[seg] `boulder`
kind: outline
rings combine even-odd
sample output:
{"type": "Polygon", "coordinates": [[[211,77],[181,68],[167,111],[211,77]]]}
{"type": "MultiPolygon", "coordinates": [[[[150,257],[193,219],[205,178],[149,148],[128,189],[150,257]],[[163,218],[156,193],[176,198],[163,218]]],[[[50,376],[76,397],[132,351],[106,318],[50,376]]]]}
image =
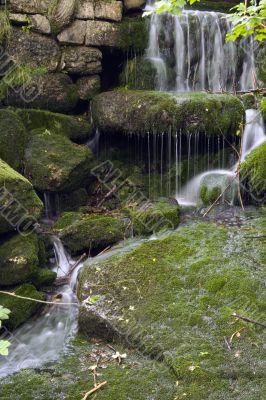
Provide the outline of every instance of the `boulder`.
{"type": "Polygon", "coordinates": [[[30,23],[33,28],[32,29],[42,34],[47,34],[47,35],[51,34],[51,26],[48,18],[47,17],[42,15],[36,14],[37,15],[32,15],[30,18],[30,23]]]}
{"type": "Polygon", "coordinates": [[[177,203],[172,205],[168,200],[161,200],[152,204],[150,201],[148,201],[142,204],[137,208],[129,209],[129,215],[131,219],[133,227],[134,234],[139,236],[148,235],[162,231],[172,229],[176,229],[179,224],[180,220],[180,209],[177,203]]]}
{"type": "Polygon", "coordinates": [[[241,102],[238,98],[231,95],[224,94],[188,93],[176,93],[118,90],[100,94],[93,99],[92,106],[92,111],[95,127],[104,132],[133,133],[146,133],[151,131],[158,132],[169,132],[170,128],[174,134],[180,130],[185,133],[199,133],[217,134],[234,135],[243,119],[243,106],[241,102]]]}
{"type": "Polygon", "coordinates": [[[87,21],[86,34],[85,44],[88,46],[94,46],[115,47],[119,47],[119,40],[120,28],[119,24],[109,22],[101,21],[87,21]]]}
{"type": "Polygon", "coordinates": [[[94,10],[94,15],[96,19],[118,22],[120,22],[122,19],[123,5],[122,1],[115,1],[111,2],[103,1],[95,1],[94,10]]]}
{"type": "Polygon", "coordinates": [[[32,139],[28,147],[26,155],[25,174],[32,183],[35,188],[40,191],[61,192],[70,192],[78,188],[83,187],[89,179],[92,159],[92,154],[88,147],[74,144],[67,138],[63,136],[54,134],[51,131],[47,130],[39,130],[33,134],[32,139]]]}
{"type": "Polygon", "coordinates": [[[266,204],[266,167],[265,169],[266,162],[266,141],[251,152],[247,157],[245,161],[241,164],[240,169],[240,175],[242,190],[245,195],[255,204],[266,204]]]}
{"type": "Polygon", "coordinates": [[[251,225],[245,226],[236,231],[210,223],[193,223],[182,227],[177,231],[160,240],[150,240],[123,254],[119,253],[84,267],[80,272],[78,284],[78,296],[82,304],[79,317],[79,330],[88,337],[97,336],[103,339],[113,340],[117,337],[130,348],[137,348],[141,353],[161,361],[161,368],[168,367],[172,369],[179,383],[176,387],[176,398],[184,398],[184,392],[192,399],[229,399],[238,398],[241,391],[241,398],[250,399],[250,391],[243,397],[242,385],[234,392],[231,383],[232,375],[235,382],[243,382],[256,377],[263,384],[265,377],[260,365],[265,360],[265,331],[259,327],[255,327],[234,317],[233,313],[244,315],[243,307],[258,321],[263,321],[265,288],[265,268],[254,269],[254,260],[248,257],[250,251],[257,256],[256,261],[262,265],[265,254],[261,240],[250,243],[250,239],[245,237],[247,229],[251,229],[252,235],[265,235],[265,211],[261,218],[256,218],[251,225]],[[234,335],[231,351],[225,343],[225,337],[227,342],[234,335]],[[260,351],[253,346],[254,341],[259,347],[260,351]],[[225,249],[229,249],[229,253],[225,254],[225,249]]]}
{"type": "Polygon", "coordinates": [[[57,33],[59,32],[65,27],[70,24],[74,17],[75,7],[76,9],[77,0],[53,0],[50,5],[48,13],[53,32],[57,33]]]}
{"type": "Polygon", "coordinates": [[[92,251],[101,250],[124,239],[125,225],[121,219],[111,216],[91,215],[75,212],[68,212],[63,214],[54,226],[54,230],[58,233],[60,238],[65,246],[70,250],[71,254],[77,254],[86,251],[92,251]]]}
{"type": "Polygon", "coordinates": [[[85,47],[76,47],[68,46],[63,50],[62,59],[62,69],[70,74],[79,75],[91,75],[101,73],[102,69],[102,63],[101,65],[102,58],[102,54],[100,50],[95,48],[85,47]]]}
{"type": "MultiPolygon", "coordinates": [[[[10,330],[14,330],[24,323],[41,309],[43,305],[35,301],[30,300],[26,300],[12,296],[0,294],[0,301],[1,305],[7,308],[11,311],[10,316],[8,320],[4,321],[3,325],[10,330]]],[[[29,284],[22,284],[24,285],[14,287],[8,290],[18,296],[30,298],[39,301],[45,300],[45,295],[37,290],[33,285],[29,284]]]]}
{"type": "Polygon", "coordinates": [[[4,109],[0,109],[0,158],[10,165],[10,166],[16,170],[21,170],[23,166],[24,155],[27,138],[27,134],[24,125],[19,117],[12,111],[4,109]]]}
{"type": "Polygon", "coordinates": [[[88,119],[82,116],[78,116],[66,115],[58,113],[53,113],[49,111],[44,110],[28,109],[20,109],[16,108],[15,112],[23,122],[26,128],[29,132],[40,128],[47,129],[51,131],[55,134],[63,135],[75,142],[84,142],[90,138],[93,134],[92,126],[88,119]]]}
{"type": "Polygon", "coordinates": [[[230,204],[234,204],[238,197],[238,185],[234,173],[229,173],[217,171],[217,173],[213,172],[208,174],[202,179],[200,187],[200,199],[205,206],[211,205],[215,202],[230,204]]]}
{"type": "Polygon", "coordinates": [[[83,77],[78,79],[76,83],[77,84],[79,97],[81,100],[85,100],[87,101],[91,100],[94,96],[100,93],[101,85],[101,80],[99,75],[93,75],[95,76],[83,77]]]}
{"type": "Polygon", "coordinates": [[[17,65],[22,65],[27,66],[31,68],[39,68],[40,66],[44,68],[49,72],[55,71],[58,68],[60,60],[60,50],[58,45],[55,40],[49,37],[33,32],[25,32],[21,29],[17,28],[13,28],[12,34],[10,35],[7,48],[7,51],[10,57],[14,60],[17,65]]]}
{"type": "Polygon", "coordinates": [[[87,24],[86,21],[75,20],[72,24],[61,32],[57,37],[58,41],[62,44],[76,44],[80,45],[84,44],[86,33],[87,24]]]}
{"type": "Polygon", "coordinates": [[[43,206],[41,201],[34,191],[30,182],[24,177],[14,170],[7,164],[1,160],[0,161],[0,219],[0,234],[11,231],[15,229],[19,230],[20,233],[25,234],[34,230],[35,225],[42,212],[43,206]]]}
{"type": "Polygon", "coordinates": [[[19,13],[36,14],[47,14],[50,3],[50,0],[9,0],[9,8],[11,12],[19,13]]]}
{"type": "Polygon", "coordinates": [[[129,10],[135,10],[142,9],[145,5],[145,0],[124,0],[124,4],[126,9],[129,10]]]}
{"type": "Polygon", "coordinates": [[[85,20],[89,19],[93,20],[94,18],[94,1],[92,0],[79,0],[77,6],[75,16],[75,18],[85,20]]]}
{"type": "Polygon", "coordinates": [[[26,86],[17,85],[8,89],[8,94],[5,100],[6,104],[11,106],[27,108],[36,108],[45,109],[56,112],[68,113],[70,111],[74,109],[78,101],[77,87],[72,81],[70,77],[63,73],[54,73],[40,76],[34,76],[26,86]]]}
{"type": "Polygon", "coordinates": [[[38,237],[34,234],[25,237],[17,234],[16,235],[0,243],[0,286],[10,286],[28,282],[30,281],[40,264],[39,255],[39,244],[38,237]]]}

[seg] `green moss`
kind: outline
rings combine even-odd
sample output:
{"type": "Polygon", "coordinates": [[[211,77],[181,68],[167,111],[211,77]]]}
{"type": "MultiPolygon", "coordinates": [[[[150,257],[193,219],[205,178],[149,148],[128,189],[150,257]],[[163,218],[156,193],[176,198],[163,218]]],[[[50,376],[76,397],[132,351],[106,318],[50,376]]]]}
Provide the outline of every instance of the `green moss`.
{"type": "Polygon", "coordinates": [[[60,211],[71,211],[76,210],[83,206],[85,206],[88,202],[89,197],[87,192],[86,189],[82,188],[70,193],[65,193],[60,194],[59,199],[60,207],[60,211]]]}
{"type": "Polygon", "coordinates": [[[258,72],[258,78],[262,84],[266,85],[266,70],[265,66],[266,58],[266,47],[264,42],[263,41],[257,53],[255,61],[258,72]]]}
{"type": "Polygon", "coordinates": [[[128,60],[124,68],[120,77],[120,84],[130,89],[151,90],[155,90],[156,75],[156,71],[154,67],[150,61],[142,58],[138,57],[134,59],[128,60]]]}
{"type": "Polygon", "coordinates": [[[118,242],[124,238],[125,225],[119,218],[97,215],[90,215],[74,212],[67,212],[69,213],[64,213],[54,226],[54,228],[59,234],[62,241],[74,254],[79,253],[85,250],[96,250],[101,249],[118,242]]]}
{"type": "Polygon", "coordinates": [[[43,110],[25,109],[15,109],[15,111],[25,124],[26,128],[30,131],[41,128],[51,130],[55,134],[59,134],[65,136],[74,141],[82,142],[88,139],[92,134],[92,128],[90,123],[88,120],[81,116],[78,117],[51,112],[43,110]]]}
{"type": "Polygon", "coordinates": [[[188,133],[197,133],[220,134],[222,130],[224,135],[231,135],[236,133],[243,118],[244,109],[242,104],[236,96],[225,94],[187,93],[173,93],[150,91],[117,90],[117,91],[103,93],[95,97],[92,103],[92,110],[95,126],[99,128],[101,131],[126,133],[169,132],[170,130],[174,133],[181,131],[188,133]]]}
{"type": "Polygon", "coordinates": [[[200,10],[207,10],[211,11],[229,13],[232,8],[233,7],[238,4],[239,4],[239,1],[237,0],[201,0],[200,2],[195,4],[194,7],[195,9],[200,10]]]}
{"type": "Polygon", "coordinates": [[[37,189],[41,191],[70,192],[84,185],[88,181],[90,173],[92,157],[92,152],[88,147],[74,144],[67,138],[63,136],[54,134],[48,130],[37,130],[32,135],[32,139],[29,145],[26,160],[26,175],[37,189]]]}
{"type": "Polygon", "coordinates": [[[39,244],[37,236],[33,234],[25,237],[20,235],[16,235],[0,244],[0,284],[3,286],[10,286],[26,282],[30,280],[32,276],[36,271],[39,265],[39,244]]]}
{"type": "Polygon", "coordinates": [[[0,206],[4,208],[2,212],[5,215],[9,215],[9,221],[12,217],[12,225],[4,217],[0,217],[0,233],[11,231],[18,227],[22,228],[22,221],[27,216],[27,223],[31,219],[34,224],[41,214],[43,207],[43,205],[41,201],[34,191],[32,186],[28,180],[10,167],[0,159],[0,188],[1,186],[0,206]]]}
{"type": "Polygon", "coordinates": [[[210,205],[214,203],[217,199],[221,193],[221,188],[218,186],[215,187],[209,190],[207,186],[203,185],[200,190],[200,197],[204,205],[210,205]]]}
{"type": "Polygon", "coordinates": [[[133,50],[137,53],[144,53],[147,47],[148,39],[148,35],[147,20],[143,18],[124,18],[120,25],[119,40],[118,47],[125,51],[133,50]]]}
{"type": "Polygon", "coordinates": [[[0,8],[0,43],[2,43],[8,38],[11,33],[11,27],[8,14],[6,10],[1,10],[0,8]]]}
{"type": "Polygon", "coordinates": [[[39,268],[39,269],[35,271],[35,272],[31,278],[32,283],[38,288],[40,288],[44,286],[48,286],[52,285],[55,280],[57,276],[57,274],[47,268],[39,268]]]}
{"type": "Polygon", "coordinates": [[[0,157],[12,167],[16,170],[22,169],[25,149],[27,138],[26,130],[22,122],[18,116],[14,112],[4,109],[0,109],[0,157]]]}
{"type": "Polygon", "coordinates": [[[240,174],[242,181],[244,184],[246,193],[251,195],[254,202],[258,202],[260,203],[265,202],[266,184],[266,167],[265,169],[266,161],[266,142],[265,142],[250,153],[244,162],[240,165],[240,174]]]}
{"type": "MultiPolygon", "coordinates": [[[[0,302],[4,307],[8,308],[11,312],[9,320],[4,321],[4,326],[11,330],[14,330],[26,321],[37,312],[42,307],[41,303],[38,303],[34,301],[20,299],[13,296],[5,295],[0,293],[0,302]]],[[[9,291],[19,296],[30,298],[37,300],[44,300],[44,295],[40,292],[38,292],[34,286],[29,284],[25,284],[20,286],[14,287],[11,289],[9,291]]]]}
{"type": "Polygon", "coordinates": [[[260,110],[261,110],[264,121],[266,122],[266,98],[262,98],[260,104],[260,110]]]}
{"type": "Polygon", "coordinates": [[[157,233],[164,230],[174,229],[178,227],[179,222],[179,218],[180,210],[178,205],[171,204],[166,200],[161,200],[153,204],[149,203],[142,204],[138,209],[130,210],[130,216],[132,220],[133,228],[135,235],[148,235],[153,233],[157,233]]]}
{"type": "MultiPolygon", "coordinates": [[[[246,399],[251,398],[248,393],[249,379],[257,379],[257,384],[264,381],[264,374],[261,368],[265,355],[265,330],[234,318],[233,313],[244,315],[259,321],[264,321],[265,310],[264,297],[265,268],[263,264],[264,250],[263,243],[246,238],[250,235],[264,235],[266,230],[258,227],[258,219],[265,220],[265,210],[264,215],[237,230],[219,227],[214,224],[195,223],[187,227],[183,227],[164,239],[148,241],[129,253],[107,259],[81,271],[78,294],[81,300],[94,295],[99,296],[99,301],[92,306],[84,304],[80,312],[80,329],[88,335],[93,331],[102,336],[104,332],[99,329],[102,315],[109,329],[109,337],[119,332],[120,337],[139,348],[144,353],[163,358],[165,363],[173,369],[179,382],[176,398],[182,398],[184,392],[193,400],[212,399],[238,399],[238,389],[243,381],[246,399]],[[241,335],[233,337],[231,351],[226,347],[224,338],[228,339],[239,330],[241,335]],[[254,267],[254,258],[249,255],[255,256],[256,269],[254,267]],[[235,385],[230,385],[233,378],[235,385]]],[[[260,389],[256,385],[256,390],[261,394],[260,389]]]]}
{"type": "Polygon", "coordinates": [[[257,103],[258,101],[256,95],[255,95],[251,93],[247,93],[243,95],[240,95],[239,97],[242,102],[244,106],[245,110],[250,109],[256,109],[257,107],[257,103]]]}

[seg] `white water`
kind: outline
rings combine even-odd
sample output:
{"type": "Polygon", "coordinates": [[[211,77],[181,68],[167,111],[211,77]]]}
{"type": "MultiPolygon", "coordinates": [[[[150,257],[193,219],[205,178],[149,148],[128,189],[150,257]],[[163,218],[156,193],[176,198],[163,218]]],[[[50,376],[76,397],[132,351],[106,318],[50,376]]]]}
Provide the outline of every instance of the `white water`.
{"type": "MultiPolygon", "coordinates": [[[[71,276],[70,285],[66,285],[59,288],[57,294],[62,295],[60,303],[69,303],[66,305],[54,305],[45,310],[39,317],[28,322],[8,337],[11,342],[9,357],[0,357],[0,377],[6,376],[25,368],[37,368],[48,362],[56,360],[66,352],[70,343],[77,331],[78,302],[76,297],[75,290],[78,273],[85,263],[81,263],[76,269],[71,276]]],[[[56,265],[53,270],[57,272],[58,277],[65,276],[69,271],[75,262],[68,256],[60,240],[56,237],[53,237],[56,261],[56,265]]],[[[130,240],[126,244],[122,244],[115,247],[107,253],[94,258],[89,258],[86,262],[87,266],[109,257],[115,254],[120,254],[124,252],[129,251],[141,243],[143,240],[130,240]]]]}
{"type": "Polygon", "coordinates": [[[149,31],[149,43],[146,56],[154,66],[157,73],[156,90],[187,91],[206,90],[219,91],[223,90],[230,91],[239,90],[243,91],[255,88],[257,82],[255,66],[255,52],[256,44],[251,37],[243,39],[238,43],[225,41],[226,35],[231,29],[230,24],[226,18],[226,14],[212,12],[190,11],[184,11],[182,16],[174,16],[166,13],[160,14],[154,13],[151,17],[149,31]]]}
{"type": "MultiPolygon", "coordinates": [[[[219,178],[224,177],[224,186],[220,189],[224,190],[229,184],[237,183],[237,178],[236,171],[237,165],[234,165],[234,167],[227,170],[210,170],[198,175],[193,178],[178,192],[176,197],[179,203],[183,205],[197,205],[200,199],[200,189],[204,179],[217,175],[217,182],[219,182],[219,178]]],[[[241,162],[243,162],[250,153],[253,150],[266,141],[265,129],[261,112],[257,110],[250,109],[246,111],[246,123],[242,141],[242,149],[241,162]]],[[[234,198],[232,197],[231,201],[233,202],[234,198]]],[[[234,190],[232,190],[233,194],[234,190]]]]}

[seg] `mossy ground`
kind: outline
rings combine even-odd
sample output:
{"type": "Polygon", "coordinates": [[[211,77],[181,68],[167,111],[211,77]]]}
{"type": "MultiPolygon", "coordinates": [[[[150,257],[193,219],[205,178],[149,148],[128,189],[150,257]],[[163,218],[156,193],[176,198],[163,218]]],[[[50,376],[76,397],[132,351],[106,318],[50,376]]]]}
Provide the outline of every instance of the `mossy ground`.
{"type": "MultiPolygon", "coordinates": [[[[238,320],[231,315],[235,313],[264,322],[265,308],[265,252],[262,239],[253,240],[252,237],[265,234],[265,209],[259,218],[235,230],[211,224],[195,223],[188,227],[181,228],[175,233],[161,240],[147,242],[131,252],[83,270],[80,275],[79,290],[80,300],[92,295],[99,296],[98,305],[91,307],[91,313],[104,315],[114,332],[119,331],[126,341],[138,347],[144,354],[160,355],[168,366],[172,368],[179,382],[176,399],[183,398],[184,394],[192,400],[213,399],[250,399],[251,385],[254,400],[262,397],[265,378],[265,330],[255,325],[238,320]],[[231,343],[229,351],[226,341],[231,343]]],[[[89,334],[91,328],[87,323],[86,317],[90,312],[90,306],[82,306],[80,317],[80,326],[83,331],[89,334]]]]}

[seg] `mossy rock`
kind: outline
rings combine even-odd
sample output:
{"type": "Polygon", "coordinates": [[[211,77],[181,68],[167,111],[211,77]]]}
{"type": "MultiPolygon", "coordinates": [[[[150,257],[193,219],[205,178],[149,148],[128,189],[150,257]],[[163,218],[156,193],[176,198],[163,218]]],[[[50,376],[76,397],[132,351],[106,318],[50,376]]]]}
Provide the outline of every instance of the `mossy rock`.
{"type": "Polygon", "coordinates": [[[39,266],[39,252],[40,250],[38,237],[34,234],[27,236],[23,236],[16,234],[16,235],[0,243],[0,286],[10,286],[22,283],[29,282],[39,266]]]}
{"type": "Polygon", "coordinates": [[[265,86],[266,82],[266,70],[265,66],[266,62],[266,47],[264,42],[263,41],[260,45],[259,51],[257,51],[257,53],[255,61],[258,72],[258,78],[261,84],[265,86]]]}
{"type": "Polygon", "coordinates": [[[161,231],[172,229],[176,229],[179,224],[180,220],[180,209],[178,204],[172,204],[167,200],[161,200],[155,203],[147,202],[136,209],[130,210],[129,213],[132,221],[134,233],[137,235],[148,235],[153,233],[157,233],[161,231]]]}
{"type": "Polygon", "coordinates": [[[34,285],[38,289],[42,287],[51,286],[55,280],[57,276],[56,272],[53,271],[47,268],[40,268],[34,271],[36,272],[32,275],[31,280],[34,285]]]}
{"type": "Polygon", "coordinates": [[[89,121],[82,116],[73,116],[50,112],[45,110],[25,109],[15,109],[16,114],[21,118],[25,125],[28,131],[33,131],[33,130],[42,128],[50,130],[55,134],[59,134],[67,137],[71,140],[75,142],[83,142],[87,140],[92,134],[92,127],[89,121]]]}
{"type": "Polygon", "coordinates": [[[2,217],[0,217],[0,234],[17,229],[23,233],[23,227],[26,227],[28,222],[33,221],[27,230],[28,231],[32,229],[40,216],[43,208],[43,204],[33,189],[33,187],[27,179],[11,168],[10,166],[0,159],[0,206],[2,210],[2,217]]]}
{"type": "Polygon", "coordinates": [[[121,219],[110,216],[92,215],[84,214],[77,212],[68,212],[63,214],[54,226],[54,230],[58,233],[63,243],[71,252],[73,254],[81,253],[82,251],[99,250],[123,240],[125,229],[125,224],[121,219]]]}
{"type": "Polygon", "coordinates": [[[149,60],[142,57],[138,57],[133,59],[128,60],[124,68],[120,77],[120,84],[130,89],[149,90],[154,90],[156,86],[156,70],[152,64],[149,60]]]}
{"type": "Polygon", "coordinates": [[[83,206],[86,206],[88,202],[89,197],[87,192],[85,188],[81,188],[69,193],[63,193],[59,195],[59,207],[61,212],[64,211],[71,211],[76,210],[83,206]]]}
{"type": "Polygon", "coordinates": [[[13,330],[17,328],[25,322],[31,317],[39,311],[43,304],[33,301],[36,300],[44,300],[45,298],[44,293],[38,292],[34,286],[30,284],[23,284],[23,285],[12,288],[8,290],[18,296],[26,297],[34,300],[26,300],[12,296],[4,294],[0,294],[0,304],[7,308],[11,311],[9,320],[4,321],[4,326],[8,329],[13,330]]]}
{"type": "Polygon", "coordinates": [[[39,130],[32,134],[32,139],[27,149],[25,174],[32,183],[35,188],[40,191],[63,192],[70,192],[84,185],[89,178],[90,174],[92,160],[93,156],[91,150],[86,146],[78,145],[73,143],[67,138],[63,136],[54,134],[53,132],[39,130]]]}
{"type": "Polygon", "coordinates": [[[256,96],[257,95],[255,95],[251,93],[247,93],[245,94],[239,96],[239,97],[242,102],[244,106],[245,110],[251,109],[255,109],[257,108],[257,104],[258,100],[256,96]]]}
{"type": "Polygon", "coordinates": [[[192,400],[212,399],[239,398],[230,383],[233,378],[237,386],[241,387],[241,382],[256,377],[262,382],[266,379],[260,365],[265,357],[265,331],[259,327],[234,318],[232,314],[245,315],[262,322],[265,314],[265,269],[262,264],[266,261],[263,243],[259,241],[252,241],[246,236],[266,234],[265,222],[266,218],[264,209],[262,228],[259,224],[259,217],[241,229],[227,229],[211,223],[206,224],[196,223],[181,228],[164,239],[147,241],[128,253],[109,258],[81,270],[78,287],[78,295],[81,302],[91,296],[97,296],[97,301],[93,304],[83,304],[80,310],[79,323],[81,331],[88,335],[92,333],[110,339],[117,336],[144,352],[154,357],[160,357],[175,373],[180,384],[177,389],[177,395],[181,397],[184,392],[192,400]],[[224,338],[230,338],[234,334],[231,351],[226,347],[224,338]],[[254,260],[249,257],[251,253],[256,256],[256,264],[258,268],[254,269],[254,260]],[[254,348],[254,341],[258,347],[254,348]],[[241,333],[236,337],[236,332],[241,333]]]}
{"type": "Polygon", "coordinates": [[[240,100],[235,96],[228,94],[186,93],[174,93],[125,90],[119,90],[103,93],[95,97],[92,102],[92,111],[95,127],[99,129],[103,132],[113,132],[137,134],[137,133],[158,132],[169,132],[170,129],[174,134],[180,130],[184,133],[206,133],[210,135],[219,135],[222,131],[225,136],[234,135],[243,119],[244,108],[240,100]]]}
{"type": "Polygon", "coordinates": [[[200,191],[200,200],[202,201],[203,205],[207,206],[212,204],[216,201],[220,203],[234,204],[237,198],[238,189],[236,180],[234,175],[229,175],[221,173],[211,173],[203,177],[201,182],[200,191]]]}
{"type": "Polygon", "coordinates": [[[0,158],[10,165],[10,166],[16,170],[22,169],[25,149],[27,138],[26,130],[20,118],[13,112],[5,109],[1,109],[0,112],[0,158]]]}
{"type": "Polygon", "coordinates": [[[266,98],[262,98],[260,104],[260,108],[265,124],[266,122],[266,98]]]}
{"type": "Polygon", "coordinates": [[[252,151],[247,157],[245,161],[241,164],[240,169],[240,173],[241,181],[246,194],[250,197],[253,203],[258,203],[260,204],[265,203],[266,199],[266,142],[265,142],[252,151]]]}
{"type": "Polygon", "coordinates": [[[133,51],[138,54],[143,54],[147,48],[148,40],[148,23],[146,19],[139,17],[134,18],[124,18],[120,24],[119,28],[119,32],[117,44],[116,44],[118,48],[122,49],[124,52],[133,51]]]}

